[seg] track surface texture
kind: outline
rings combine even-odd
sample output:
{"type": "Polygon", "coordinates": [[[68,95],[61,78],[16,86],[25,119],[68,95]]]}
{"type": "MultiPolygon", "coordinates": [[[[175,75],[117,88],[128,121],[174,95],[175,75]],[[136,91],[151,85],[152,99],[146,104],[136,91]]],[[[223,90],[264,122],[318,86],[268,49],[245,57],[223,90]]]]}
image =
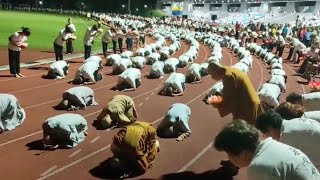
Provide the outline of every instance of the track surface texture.
{"type": "MultiPolygon", "coordinates": [[[[72,111],[84,116],[88,122],[89,129],[87,139],[74,149],[48,151],[44,153],[40,150],[30,148],[42,139],[42,132],[41,125],[48,118],[68,111],[55,111],[53,107],[58,104],[64,91],[75,86],[67,82],[73,79],[76,70],[82,63],[83,59],[72,60],[67,78],[62,80],[48,80],[40,77],[47,73],[47,65],[40,66],[21,70],[26,77],[18,79],[7,77],[0,77],[0,93],[9,93],[15,95],[26,112],[27,118],[23,124],[14,130],[2,133],[0,137],[0,163],[1,179],[11,180],[32,179],[52,179],[56,180],[69,179],[99,179],[89,172],[112,155],[109,147],[113,136],[118,130],[105,131],[97,130],[91,125],[101,110],[113,96],[121,93],[111,90],[115,85],[116,77],[109,75],[111,67],[106,66],[101,71],[105,75],[103,80],[94,85],[88,85],[94,90],[98,106],[87,107],[86,110],[72,111]]],[[[202,99],[207,91],[215,82],[209,77],[205,77],[203,83],[197,84],[187,84],[185,94],[180,97],[165,97],[157,94],[168,75],[163,79],[151,80],[143,77],[141,86],[135,91],[122,93],[130,96],[134,99],[139,115],[139,120],[153,123],[156,128],[171,104],[179,102],[188,104],[192,111],[190,126],[192,130],[192,135],[180,143],[173,139],[159,139],[161,147],[160,152],[157,156],[154,166],[143,175],[131,179],[156,179],[165,174],[189,171],[200,173],[220,167],[219,162],[227,159],[226,154],[218,152],[212,148],[212,141],[222,126],[231,120],[231,115],[221,119],[216,109],[203,103],[202,99]]],[[[270,77],[269,71],[260,59],[255,58],[252,68],[248,74],[256,89],[270,77]]],[[[285,98],[286,94],[294,91],[303,93],[308,91],[307,87],[296,82],[300,78],[293,75],[294,65],[284,62],[284,70],[288,73],[287,93],[281,94],[281,101],[285,98]]],[[[201,43],[198,57],[195,62],[199,63],[206,62],[212,51],[201,43]]],[[[223,48],[223,65],[234,65],[238,60],[229,50],[223,48]]],[[[182,40],[182,48],[172,56],[177,57],[188,50],[189,45],[182,40]]],[[[245,169],[241,169],[239,175],[233,178],[239,180],[246,179],[245,169]]],[[[148,64],[142,71],[143,76],[149,72],[150,67],[148,64]]],[[[178,72],[185,73],[187,69],[178,68],[178,72]]],[[[0,75],[8,74],[8,71],[2,71],[0,75]]]]}

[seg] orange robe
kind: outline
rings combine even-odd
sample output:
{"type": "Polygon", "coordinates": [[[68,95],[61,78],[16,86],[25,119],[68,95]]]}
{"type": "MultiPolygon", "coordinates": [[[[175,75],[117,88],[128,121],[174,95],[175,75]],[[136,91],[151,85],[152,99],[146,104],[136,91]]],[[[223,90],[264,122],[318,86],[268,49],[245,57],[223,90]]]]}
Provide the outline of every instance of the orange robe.
{"type": "Polygon", "coordinates": [[[151,124],[144,122],[136,122],[123,128],[115,135],[113,139],[113,143],[111,149],[115,156],[120,159],[127,160],[131,164],[135,171],[141,173],[145,173],[148,169],[152,167],[155,157],[157,153],[156,140],[156,130],[151,124]]]}
{"type": "Polygon", "coordinates": [[[221,117],[224,117],[232,112],[233,119],[242,119],[251,124],[254,125],[257,118],[261,113],[262,115],[263,109],[261,103],[256,91],[253,86],[249,78],[246,74],[239,70],[235,68],[231,67],[225,67],[226,71],[224,77],[222,78],[223,86],[222,94],[223,102],[217,107],[221,117]]]}

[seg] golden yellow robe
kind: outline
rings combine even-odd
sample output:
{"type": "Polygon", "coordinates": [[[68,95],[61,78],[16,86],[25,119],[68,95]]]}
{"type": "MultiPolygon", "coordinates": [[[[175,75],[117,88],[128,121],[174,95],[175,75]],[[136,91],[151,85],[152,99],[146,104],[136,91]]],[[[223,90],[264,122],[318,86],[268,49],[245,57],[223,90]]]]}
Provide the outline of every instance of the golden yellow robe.
{"type": "Polygon", "coordinates": [[[251,124],[254,125],[257,118],[263,111],[261,103],[256,91],[253,86],[249,78],[246,74],[239,70],[235,68],[231,67],[225,67],[226,71],[224,76],[223,76],[222,80],[224,87],[222,91],[222,96],[223,100],[222,104],[218,106],[218,109],[221,117],[223,117],[231,113],[232,113],[234,119],[242,119],[251,124]]]}
{"type": "Polygon", "coordinates": [[[156,130],[150,123],[142,122],[138,121],[128,126],[123,128],[115,135],[113,139],[113,143],[111,149],[115,156],[121,159],[127,160],[133,167],[137,171],[141,173],[145,173],[148,169],[152,167],[155,157],[157,153],[156,140],[156,130]]]}
{"type": "Polygon", "coordinates": [[[98,121],[105,117],[108,113],[111,117],[111,119],[121,124],[126,125],[130,124],[136,120],[136,119],[134,116],[134,111],[136,111],[135,105],[133,100],[131,97],[124,95],[117,95],[112,98],[112,99],[102,111],[97,118],[98,121]]]}

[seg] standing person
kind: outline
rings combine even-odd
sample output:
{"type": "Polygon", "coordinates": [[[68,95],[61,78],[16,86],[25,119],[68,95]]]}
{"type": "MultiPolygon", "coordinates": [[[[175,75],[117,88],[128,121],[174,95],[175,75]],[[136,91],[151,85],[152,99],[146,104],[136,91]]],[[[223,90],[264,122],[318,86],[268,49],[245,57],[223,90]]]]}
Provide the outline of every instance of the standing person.
{"type": "MultiPolygon", "coordinates": [[[[72,54],[73,52],[73,40],[75,39],[71,38],[68,38],[66,44],[66,50],[67,54],[72,54]]],[[[76,28],[72,21],[72,18],[68,18],[68,22],[67,27],[71,28],[73,32],[73,36],[76,31],[76,28]]]]}
{"type": "Polygon", "coordinates": [[[121,54],[123,51],[122,47],[123,49],[123,39],[126,37],[127,33],[125,28],[120,29],[120,27],[117,32],[118,38],[118,44],[120,52],[121,54]]]}
{"type": "Polygon", "coordinates": [[[215,106],[218,110],[221,117],[225,117],[227,115],[231,113],[233,115],[233,119],[242,119],[255,126],[255,120],[263,111],[261,103],[257,93],[252,84],[249,78],[246,74],[235,68],[231,67],[223,66],[219,64],[214,62],[209,64],[208,68],[208,72],[212,78],[218,81],[222,80],[223,84],[222,97],[222,103],[215,106]],[[241,96],[238,95],[241,94],[241,96]]]}
{"type": "Polygon", "coordinates": [[[110,29],[106,31],[102,38],[102,44],[103,54],[106,59],[107,56],[108,44],[109,44],[111,40],[116,34],[115,30],[112,26],[110,29]]]}
{"type": "Polygon", "coordinates": [[[131,51],[133,46],[133,31],[132,33],[133,29],[131,25],[129,25],[127,33],[127,37],[126,35],[127,39],[126,38],[127,50],[130,51],[131,51]]]}
{"type": "Polygon", "coordinates": [[[84,47],[85,51],[84,56],[85,59],[89,58],[91,55],[91,50],[92,46],[94,43],[94,38],[95,36],[99,36],[102,32],[104,30],[100,29],[101,25],[99,22],[98,25],[94,25],[91,27],[87,28],[84,38],[84,47]]]}
{"type": "Polygon", "coordinates": [[[141,46],[142,48],[146,45],[145,44],[146,30],[143,28],[139,28],[139,43],[138,43],[140,48],[141,46]]]}
{"type": "Polygon", "coordinates": [[[226,152],[231,162],[240,168],[247,167],[247,179],[252,180],[316,180],[320,179],[320,175],[318,171],[307,156],[301,151],[288,145],[278,142],[270,137],[261,141],[259,138],[259,133],[257,129],[242,120],[236,120],[227,124],[218,134],[215,138],[214,145],[215,149],[226,152]]]}
{"type": "Polygon", "coordinates": [[[28,47],[28,43],[24,43],[27,41],[27,36],[28,38],[31,34],[31,30],[30,29],[26,27],[22,27],[21,30],[21,31],[16,32],[12,35],[9,38],[8,48],[9,54],[9,59],[10,73],[14,75],[14,77],[18,78],[23,76],[20,72],[20,52],[22,48],[24,48],[28,47]]]}
{"type": "Polygon", "coordinates": [[[76,39],[76,36],[73,35],[73,30],[68,26],[67,25],[64,29],[60,30],[58,35],[54,41],[54,48],[56,59],[56,61],[63,60],[63,50],[64,42],[68,41],[70,39],[76,39]]]}
{"type": "Polygon", "coordinates": [[[119,39],[118,31],[116,27],[115,27],[111,29],[114,34],[114,36],[112,36],[113,51],[115,55],[117,52],[117,47],[118,37],[119,39]]]}

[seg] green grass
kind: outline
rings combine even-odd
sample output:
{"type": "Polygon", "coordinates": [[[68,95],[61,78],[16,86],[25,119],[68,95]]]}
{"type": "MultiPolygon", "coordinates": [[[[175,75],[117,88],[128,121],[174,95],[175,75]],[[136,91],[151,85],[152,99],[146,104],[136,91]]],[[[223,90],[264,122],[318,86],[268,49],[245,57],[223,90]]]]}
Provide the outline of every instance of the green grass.
{"type": "Polygon", "coordinates": [[[151,17],[160,17],[165,16],[167,15],[163,12],[159,10],[156,10],[151,9],[147,10],[145,13],[144,11],[144,16],[151,17]]]}
{"type": "MultiPolygon", "coordinates": [[[[79,16],[57,15],[53,14],[37,13],[26,12],[6,11],[0,11],[0,25],[1,29],[0,34],[0,47],[7,47],[8,41],[8,37],[14,32],[20,30],[21,26],[29,27],[32,33],[28,40],[29,46],[28,48],[53,51],[53,44],[54,40],[57,36],[59,31],[64,28],[67,22],[68,17],[72,17],[77,30],[76,34],[77,38],[74,42],[74,50],[82,52],[84,50],[83,43],[83,39],[87,26],[91,26],[97,22],[92,21],[94,20],[89,21],[85,18],[79,16]]],[[[93,50],[97,50],[101,49],[101,39],[96,36],[94,45],[93,50]]],[[[106,30],[106,27],[103,27],[104,31],[106,30]]]]}

